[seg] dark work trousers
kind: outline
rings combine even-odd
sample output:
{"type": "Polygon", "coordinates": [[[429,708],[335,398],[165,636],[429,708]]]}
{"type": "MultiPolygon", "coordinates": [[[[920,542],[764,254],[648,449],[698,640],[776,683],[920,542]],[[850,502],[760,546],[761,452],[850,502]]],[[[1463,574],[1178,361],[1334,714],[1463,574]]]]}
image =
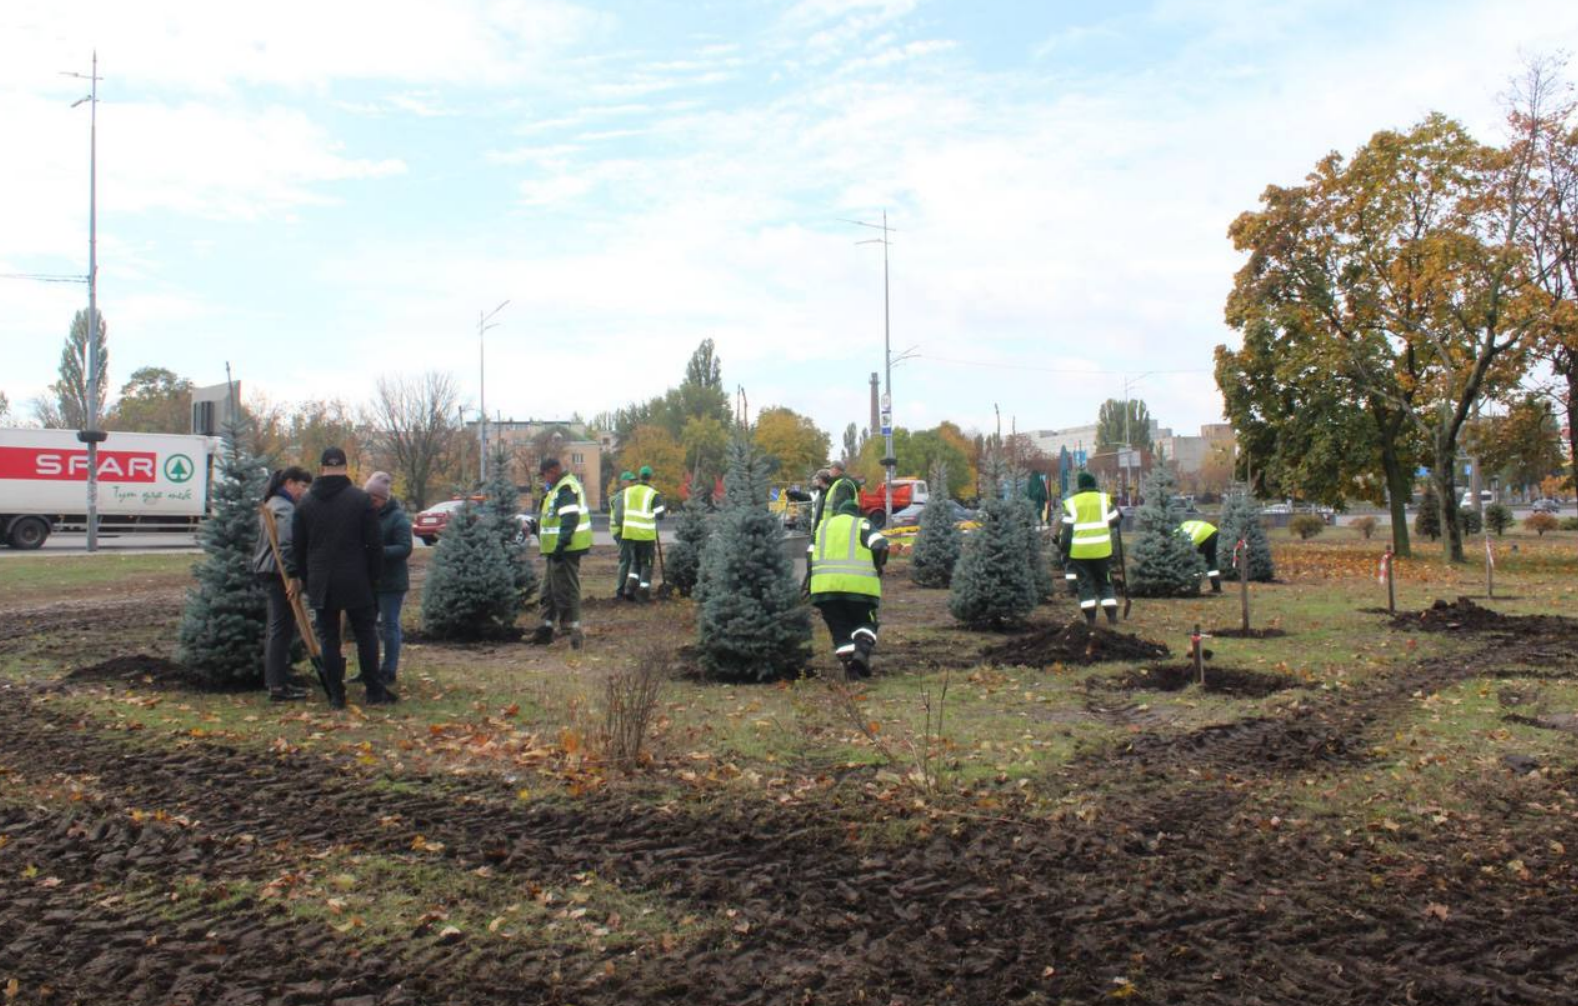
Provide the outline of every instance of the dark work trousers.
{"type": "Polygon", "coordinates": [[[1212,587],[1212,592],[1221,593],[1221,577],[1218,562],[1218,552],[1219,536],[1218,532],[1212,532],[1205,540],[1200,543],[1197,549],[1206,562],[1208,576],[1212,587]]]}
{"type": "Polygon", "coordinates": [[[829,631],[836,655],[845,663],[858,649],[868,656],[876,645],[878,626],[878,602],[840,598],[819,599],[813,596],[813,602],[820,611],[829,631]]]}
{"type": "Polygon", "coordinates": [[[374,603],[363,607],[347,610],[330,607],[315,610],[322,651],[322,657],[332,693],[343,697],[346,663],[342,649],[341,618],[342,612],[349,621],[356,643],[358,660],[368,697],[380,696],[384,690],[379,670],[379,644],[377,634],[377,608],[374,603]]]}
{"type": "Polygon", "coordinates": [[[540,605],[543,624],[551,628],[556,622],[562,630],[579,629],[581,610],[579,565],[585,551],[574,551],[546,558],[546,575],[540,605]]]}
{"type": "Polygon", "coordinates": [[[1075,558],[1069,561],[1077,577],[1081,611],[1089,621],[1094,621],[1097,603],[1106,611],[1109,621],[1116,621],[1117,602],[1110,574],[1111,556],[1087,559],[1075,558]]]}
{"type": "Polygon", "coordinates": [[[656,542],[652,540],[626,540],[631,549],[632,560],[626,582],[627,592],[634,596],[637,589],[650,592],[654,563],[656,542]]]}
{"type": "Polygon", "coordinates": [[[267,614],[265,644],[265,684],[272,693],[287,687],[290,671],[290,649],[297,632],[294,615],[282,581],[277,573],[258,574],[259,583],[267,599],[267,614]]]}
{"type": "Polygon", "coordinates": [[[632,569],[633,543],[622,538],[618,541],[619,561],[616,573],[616,596],[626,596],[629,575],[632,569]]]}

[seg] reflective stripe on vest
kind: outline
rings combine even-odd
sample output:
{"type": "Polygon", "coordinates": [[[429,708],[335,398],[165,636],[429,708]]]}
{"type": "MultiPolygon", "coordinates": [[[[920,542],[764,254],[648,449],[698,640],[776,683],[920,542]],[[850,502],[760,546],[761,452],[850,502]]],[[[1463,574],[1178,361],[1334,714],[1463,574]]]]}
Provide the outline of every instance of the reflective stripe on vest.
{"type": "Polygon", "coordinates": [[[566,473],[545,494],[541,511],[539,534],[541,553],[547,555],[557,550],[562,515],[556,508],[556,502],[560,489],[567,484],[573,489],[576,499],[573,511],[567,509],[565,513],[575,512],[578,516],[578,522],[565,551],[574,552],[589,550],[592,543],[591,513],[588,506],[584,488],[574,474],[566,473]]]}
{"type": "Polygon", "coordinates": [[[1063,522],[1073,526],[1073,534],[1070,556],[1075,559],[1089,559],[1110,557],[1112,553],[1112,543],[1110,521],[1118,515],[1111,509],[1110,500],[1107,494],[1093,491],[1085,491],[1077,494],[1065,501],[1063,522]]]}
{"type": "Polygon", "coordinates": [[[656,516],[654,505],[658,491],[650,485],[642,483],[630,486],[624,492],[624,499],[622,523],[622,535],[626,540],[645,541],[655,540],[657,536],[656,516]]]}
{"type": "Polygon", "coordinates": [[[1193,544],[1198,546],[1213,534],[1217,533],[1218,529],[1208,522],[1200,520],[1187,520],[1180,525],[1179,532],[1189,537],[1193,544]]]}
{"type": "Polygon", "coordinates": [[[833,593],[862,594],[877,598],[881,597],[881,585],[868,541],[879,536],[870,533],[866,520],[846,514],[828,516],[818,529],[811,557],[810,591],[812,595],[833,593]]]}

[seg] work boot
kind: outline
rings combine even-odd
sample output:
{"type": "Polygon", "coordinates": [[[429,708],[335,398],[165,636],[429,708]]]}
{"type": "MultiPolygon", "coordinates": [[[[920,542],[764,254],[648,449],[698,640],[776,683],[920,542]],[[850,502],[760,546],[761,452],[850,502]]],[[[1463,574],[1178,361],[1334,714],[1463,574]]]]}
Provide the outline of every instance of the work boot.
{"type": "Polygon", "coordinates": [[[278,703],[304,700],[308,693],[303,689],[287,685],[283,687],[270,690],[270,701],[278,703]]]}
{"type": "Polygon", "coordinates": [[[842,666],[844,673],[844,678],[846,682],[853,682],[859,680],[859,675],[853,666],[852,655],[848,654],[839,654],[838,658],[842,666]]]}
{"type": "Polygon", "coordinates": [[[538,627],[528,641],[534,645],[547,645],[552,642],[554,634],[553,626],[544,624],[538,627]]]}
{"type": "Polygon", "coordinates": [[[1108,624],[1116,626],[1119,621],[1118,609],[1114,606],[1106,606],[1105,611],[1108,624]]]}
{"type": "Polygon", "coordinates": [[[650,586],[642,586],[639,591],[638,597],[641,602],[650,602],[652,599],[652,594],[650,586]]]}
{"type": "Polygon", "coordinates": [[[364,701],[364,705],[392,705],[398,702],[397,694],[386,688],[381,688],[375,691],[369,691],[364,701]]]}
{"type": "Polygon", "coordinates": [[[871,677],[870,654],[868,650],[857,646],[856,650],[850,657],[846,672],[863,679],[871,677]]]}
{"type": "Polygon", "coordinates": [[[1088,627],[1094,628],[1096,621],[1096,611],[1093,609],[1084,609],[1083,613],[1088,627]]]}
{"type": "Polygon", "coordinates": [[[343,683],[338,683],[331,681],[329,689],[329,705],[332,710],[341,711],[346,708],[346,694],[343,683]]]}
{"type": "Polygon", "coordinates": [[[580,650],[584,643],[584,634],[582,630],[579,626],[573,626],[570,630],[568,634],[570,638],[570,645],[573,650],[580,650]]]}

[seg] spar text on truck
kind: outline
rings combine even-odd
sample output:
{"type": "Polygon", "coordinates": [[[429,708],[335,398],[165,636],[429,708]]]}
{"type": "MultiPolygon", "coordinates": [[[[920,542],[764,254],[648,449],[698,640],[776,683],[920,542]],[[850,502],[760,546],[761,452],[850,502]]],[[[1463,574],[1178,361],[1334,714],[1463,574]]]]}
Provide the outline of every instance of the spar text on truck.
{"type": "MultiPolygon", "coordinates": [[[[208,512],[210,483],[221,440],[207,436],[110,432],[97,449],[97,510],[101,534],[161,531],[193,532],[208,512]]],[[[37,549],[53,532],[85,531],[88,450],[72,430],[0,429],[0,540],[15,549],[37,549]]]]}

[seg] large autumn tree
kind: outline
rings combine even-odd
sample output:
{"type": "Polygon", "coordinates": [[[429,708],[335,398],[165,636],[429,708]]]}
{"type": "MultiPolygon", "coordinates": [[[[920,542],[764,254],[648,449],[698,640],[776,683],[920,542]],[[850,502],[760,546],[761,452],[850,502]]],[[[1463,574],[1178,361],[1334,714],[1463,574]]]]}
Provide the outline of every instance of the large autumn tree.
{"type": "MultiPolygon", "coordinates": [[[[1322,160],[1301,188],[1266,190],[1260,212],[1245,214],[1232,227],[1236,246],[1251,253],[1229,300],[1228,318],[1243,330],[1263,325],[1274,356],[1286,346],[1295,357],[1289,366],[1306,385],[1346,386],[1337,404],[1368,410],[1392,503],[1394,535],[1398,533],[1409,437],[1420,439],[1441,504],[1442,535],[1447,556],[1463,561],[1462,537],[1456,506],[1455,463],[1462,433],[1481,397],[1512,387],[1523,374],[1539,315],[1530,263],[1531,155],[1515,147],[1495,150],[1476,141],[1455,121],[1433,114],[1407,132],[1380,131],[1348,161],[1335,153],[1322,160]]],[[[1273,374],[1262,413],[1274,438],[1308,417],[1289,411],[1288,384],[1273,374]]],[[[1218,377],[1224,388],[1248,370],[1237,371],[1219,354],[1218,377]]],[[[1266,446],[1250,443],[1252,459],[1266,446]]]]}
{"type": "Polygon", "coordinates": [[[774,480],[798,483],[808,481],[813,473],[829,459],[830,437],[818,428],[813,420],[786,407],[776,406],[761,410],[752,435],[756,446],[765,456],[774,480]]]}

